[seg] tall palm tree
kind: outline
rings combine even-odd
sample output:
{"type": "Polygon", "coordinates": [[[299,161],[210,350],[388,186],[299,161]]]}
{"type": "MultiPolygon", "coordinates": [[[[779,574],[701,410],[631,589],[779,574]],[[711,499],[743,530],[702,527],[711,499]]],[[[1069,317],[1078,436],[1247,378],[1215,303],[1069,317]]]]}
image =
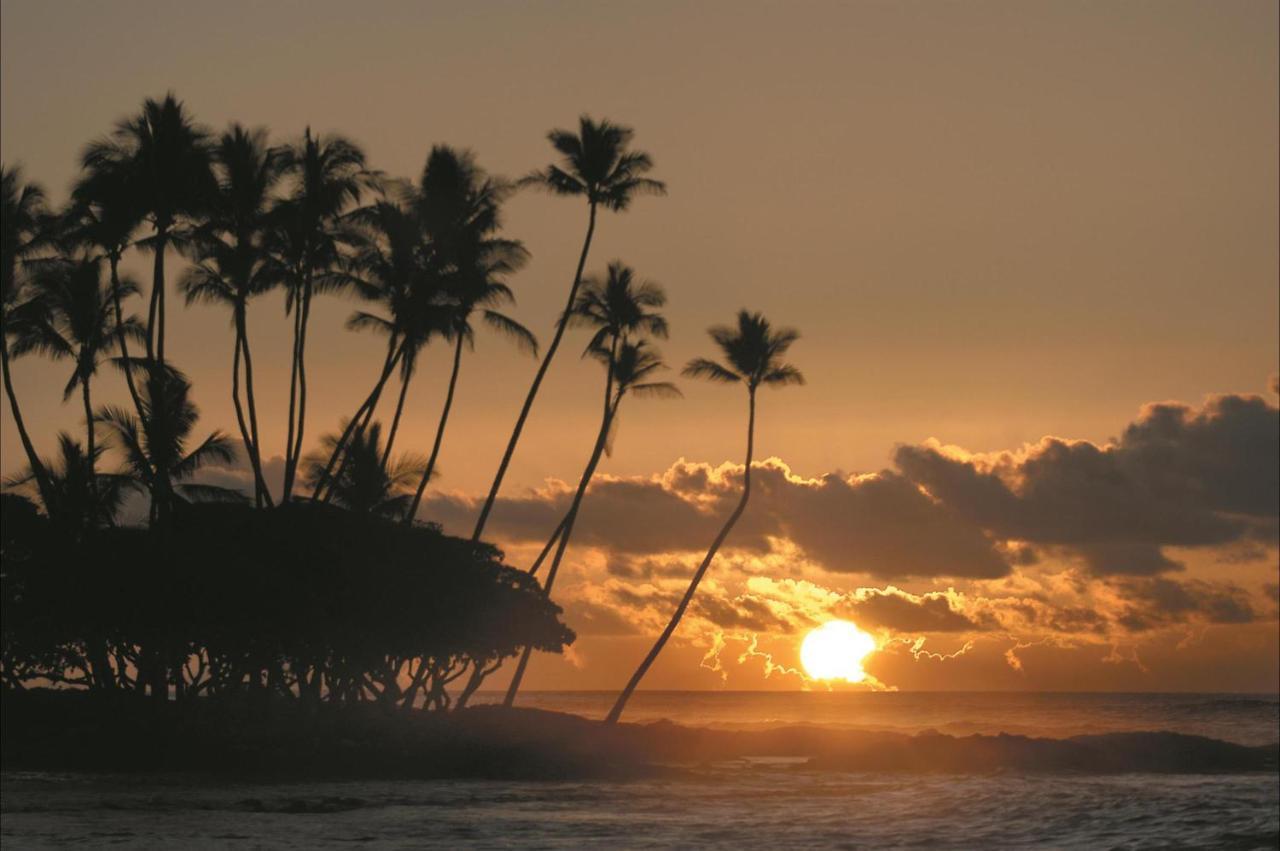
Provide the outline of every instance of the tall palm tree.
{"type": "MultiPolygon", "coordinates": [[[[420,223],[412,207],[384,199],[351,213],[350,222],[360,228],[353,235],[354,254],[349,260],[349,281],[361,297],[383,308],[381,313],[370,310],[356,310],[346,322],[349,330],[367,330],[387,336],[387,351],[373,387],[335,441],[327,444],[330,455],[319,476],[314,476],[313,500],[330,501],[330,486],[335,467],[340,468],[347,444],[370,424],[386,383],[397,367],[401,367],[401,391],[396,413],[400,412],[419,354],[435,336],[447,334],[448,313],[437,277],[428,272],[420,223]]],[[[398,426],[398,414],[392,432],[398,426]]],[[[389,434],[387,452],[392,441],[389,434]]]]}
{"type": "Polygon", "coordinates": [[[554,334],[527,394],[473,533],[473,540],[480,539],[542,381],[558,348],[576,301],[595,228],[598,207],[617,212],[625,211],[638,193],[665,194],[664,183],[644,176],[653,168],[649,154],[629,150],[633,129],[604,120],[597,122],[584,114],[580,117],[578,133],[559,129],[549,132],[548,139],[563,159],[527,176],[521,184],[544,188],[557,195],[579,197],[586,200],[589,214],[586,235],[565,306],[556,326],[554,334]]]}
{"type": "Polygon", "coordinates": [[[473,320],[476,315],[490,328],[510,338],[522,350],[536,357],[538,340],[529,330],[496,308],[506,304],[514,304],[514,295],[500,276],[514,271],[525,262],[526,255],[523,250],[476,245],[478,257],[466,257],[458,262],[448,288],[452,301],[447,332],[454,341],[453,359],[446,395],[431,452],[416,491],[403,519],[406,524],[411,524],[436,467],[457,384],[464,345],[474,350],[475,330],[473,320]]]}
{"type": "Polygon", "coordinates": [[[353,143],[339,136],[313,136],[308,126],[300,143],[285,150],[284,166],[294,185],[291,195],[277,204],[274,210],[273,248],[280,275],[286,286],[286,309],[294,319],[290,390],[282,503],[290,501],[304,440],[307,393],[305,354],[311,305],[314,294],[339,286],[346,279],[338,274],[343,248],[351,239],[342,217],[350,205],[358,202],[363,192],[374,184],[376,178],[366,168],[365,154],[353,143]]]}
{"type": "MultiPolygon", "coordinates": [[[[655,374],[667,368],[658,353],[644,340],[633,341],[625,340],[615,346],[596,348],[591,353],[605,365],[608,385],[614,389],[606,407],[593,450],[560,529],[559,542],[544,584],[545,592],[550,595],[587,489],[609,442],[621,402],[627,394],[654,397],[677,397],[681,395],[678,389],[669,382],[651,381],[655,374]]],[[[531,647],[525,647],[505,698],[505,705],[512,705],[522,681],[531,653],[531,647]]]]}
{"type": "Polygon", "coordinates": [[[132,282],[113,283],[102,280],[101,260],[90,258],[77,259],[46,262],[33,278],[32,285],[41,308],[23,319],[13,350],[16,355],[36,351],[57,360],[71,358],[75,366],[62,394],[65,402],[79,387],[86,422],[87,440],[84,456],[89,464],[88,485],[93,488],[96,478],[93,466],[98,456],[94,412],[91,396],[91,383],[104,356],[115,348],[121,336],[141,341],[146,335],[136,317],[128,317],[123,324],[117,324],[113,296],[126,297],[138,293],[132,282]]]}
{"type": "Polygon", "coordinates": [[[216,186],[211,168],[208,135],[204,129],[195,124],[181,101],[170,92],[162,100],[146,99],[138,114],[121,120],[107,137],[90,143],[81,157],[88,181],[122,182],[131,196],[133,208],[152,225],[152,235],[137,244],[154,254],[153,277],[147,325],[147,357],[163,367],[166,359],[165,258],[169,247],[184,248],[186,240],[185,224],[204,212],[216,186]]]}
{"type": "Polygon", "coordinates": [[[748,401],[747,445],[741,498],[721,529],[692,578],[688,588],[667,626],[624,688],[605,720],[609,724],[617,722],[631,696],[678,626],[710,564],[745,509],[749,498],[754,444],[756,390],[762,386],[778,387],[805,382],[798,369],[781,359],[799,337],[798,331],[786,328],[774,329],[763,315],[742,310],[737,317],[737,327],[717,326],[708,331],[723,356],[723,363],[704,358],[691,359],[683,371],[684,375],[718,382],[743,384],[747,389],[748,401]]]}
{"type": "MultiPolygon", "coordinates": [[[[124,326],[123,289],[119,266],[125,251],[132,246],[143,214],[122,168],[101,168],[84,172],[74,185],[71,204],[64,218],[61,237],[68,250],[86,251],[108,260],[112,298],[117,325],[124,326]]],[[[125,379],[136,412],[140,411],[139,396],[134,376],[127,335],[121,335],[118,340],[125,379]]]]}
{"type": "Polygon", "coordinates": [[[196,262],[180,282],[189,304],[197,301],[224,305],[231,310],[234,335],[232,366],[232,396],[237,422],[255,480],[255,502],[261,507],[272,502],[262,470],[261,449],[247,321],[248,300],[278,283],[275,275],[279,268],[268,259],[264,242],[273,191],[283,174],[284,149],[268,147],[266,129],[248,130],[234,123],[218,140],[212,150],[217,179],[217,191],[210,204],[210,216],[196,232],[193,243],[196,262]],[[240,386],[243,366],[243,400],[240,386]]]}
{"type": "MultiPolygon", "coordinates": [[[[344,452],[345,462],[330,483],[333,502],[350,510],[389,518],[400,517],[412,497],[412,482],[422,471],[425,462],[418,456],[405,456],[385,465],[380,422],[374,421],[361,432],[352,435],[344,452]]],[[[322,459],[331,455],[338,436],[326,435],[322,440],[321,452],[311,458],[305,466],[304,476],[312,486],[318,485],[320,477],[327,475],[322,459]]]]}
{"type": "Polygon", "coordinates": [[[23,183],[20,168],[0,166],[0,361],[4,386],[17,431],[35,481],[46,506],[54,502],[50,477],[35,449],[25,424],[11,377],[9,339],[15,331],[16,311],[26,300],[25,266],[35,259],[50,239],[43,190],[36,184],[23,183]]]}
{"type": "Polygon", "coordinates": [[[190,399],[190,382],[173,368],[147,367],[140,391],[144,414],[140,418],[119,407],[109,406],[99,409],[98,418],[113,433],[124,456],[124,467],[120,472],[151,494],[151,521],[153,525],[167,522],[176,506],[196,502],[243,502],[247,499],[238,490],[188,481],[207,465],[229,465],[235,462],[237,454],[233,441],[221,431],[215,431],[190,449],[192,435],[199,416],[198,409],[190,399]]]}
{"type": "MultiPolygon", "coordinates": [[[[618,259],[609,264],[605,277],[589,276],[585,278],[570,320],[570,324],[593,327],[595,331],[584,352],[584,356],[608,353],[608,362],[612,362],[620,345],[634,336],[649,336],[665,339],[669,330],[666,320],[656,309],[665,306],[666,296],[660,285],[650,281],[637,281],[633,269],[618,259]]],[[[550,537],[529,572],[536,573],[566,528],[567,515],[550,537]]],[[[606,369],[604,407],[607,412],[613,393],[612,381],[613,369],[606,369]]],[[[610,446],[606,443],[606,454],[610,446]]]]}
{"type": "MultiPolygon", "coordinates": [[[[43,504],[45,511],[59,530],[76,538],[88,529],[114,525],[125,496],[135,485],[127,475],[96,472],[96,466],[105,447],[99,445],[91,457],[82,445],[70,435],[64,432],[58,435],[59,453],[57,459],[44,459],[43,463],[50,476],[52,502],[43,504]]],[[[28,468],[25,472],[6,481],[6,487],[20,489],[34,484],[34,471],[28,468]]],[[[43,502],[44,496],[36,492],[43,502]]]]}

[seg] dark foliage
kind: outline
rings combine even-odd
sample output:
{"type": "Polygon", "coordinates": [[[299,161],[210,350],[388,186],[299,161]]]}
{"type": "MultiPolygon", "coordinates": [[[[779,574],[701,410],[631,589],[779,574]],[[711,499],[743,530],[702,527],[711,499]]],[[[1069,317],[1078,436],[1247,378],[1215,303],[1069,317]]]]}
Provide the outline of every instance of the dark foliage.
{"type": "Polygon", "coordinates": [[[116,528],[93,531],[79,543],[62,536],[23,499],[7,494],[3,501],[3,685],[12,690],[40,681],[101,691],[142,691],[144,684],[155,688],[157,667],[180,699],[198,695],[290,700],[304,705],[378,703],[388,707],[445,709],[459,701],[446,688],[466,674],[463,702],[501,661],[525,644],[556,652],[575,638],[531,576],[503,565],[497,549],[444,535],[434,527],[401,525],[331,507],[290,505],[268,513],[234,505],[183,505],[168,528],[149,530],[116,528]]]}

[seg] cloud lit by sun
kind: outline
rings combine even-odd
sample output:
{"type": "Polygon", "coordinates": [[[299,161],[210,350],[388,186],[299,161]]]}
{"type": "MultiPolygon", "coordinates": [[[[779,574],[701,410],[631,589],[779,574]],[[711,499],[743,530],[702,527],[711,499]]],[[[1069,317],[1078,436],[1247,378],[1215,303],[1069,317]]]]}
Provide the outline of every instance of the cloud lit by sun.
{"type": "Polygon", "coordinates": [[[803,640],[800,651],[801,662],[809,676],[814,679],[830,681],[841,680],[851,683],[858,683],[867,679],[867,674],[863,668],[864,659],[877,648],[874,638],[851,622],[843,620],[831,620],[810,631],[803,640]]]}

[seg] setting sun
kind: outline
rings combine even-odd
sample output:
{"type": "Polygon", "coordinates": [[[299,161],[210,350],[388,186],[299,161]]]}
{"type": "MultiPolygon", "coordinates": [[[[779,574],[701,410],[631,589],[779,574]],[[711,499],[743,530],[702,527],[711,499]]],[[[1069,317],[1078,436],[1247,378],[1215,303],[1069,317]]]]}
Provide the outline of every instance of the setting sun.
{"type": "Polygon", "coordinates": [[[832,620],[810,631],[803,641],[800,650],[801,662],[811,678],[822,680],[843,680],[853,683],[862,681],[867,677],[862,665],[864,659],[877,648],[875,639],[851,622],[842,620],[832,620]]]}

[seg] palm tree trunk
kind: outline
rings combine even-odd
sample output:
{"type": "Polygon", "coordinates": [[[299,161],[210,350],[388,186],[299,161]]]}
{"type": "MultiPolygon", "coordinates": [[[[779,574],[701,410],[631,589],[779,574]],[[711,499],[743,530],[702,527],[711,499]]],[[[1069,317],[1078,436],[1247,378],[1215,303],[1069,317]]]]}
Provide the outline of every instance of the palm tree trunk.
{"type": "Polygon", "coordinates": [[[401,377],[401,384],[394,415],[380,462],[381,469],[385,472],[387,468],[395,439],[401,419],[406,399],[408,387],[412,377],[412,372],[407,373],[402,370],[401,377]]]}
{"type": "MultiPolygon", "coordinates": [[[[122,333],[118,335],[122,361],[128,389],[140,422],[144,422],[144,412],[134,378],[132,370],[132,364],[129,353],[126,336],[122,333]]],[[[123,328],[124,324],[118,267],[119,255],[114,251],[109,254],[109,261],[112,290],[112,296],[117,328],[123,328]]]]}
{"type": "Polygon", "coordinates": [[[168,236],[168,223],[156,225],[156,240],[153,278],[151,327],[147,328],[149,341],[154,337],[154,352],[152,356],[162,369],[165,363],[165,282],[164,256],[168,236]]]}
{"type": "Polygon", "coordinates": [[[531,385],[488,495],[483,506],[473,533],[473,540],[479,540],[496,499],[506,472],[513,456],[525,423],[544,377],[557,350],[573,310],[593,236],[596,219],[596,205],[592,202],[589,206],[589,221],[585,239],[567,302],[556,327],[555,333],[531,385]]]}
{"type": "Polygon", "coordinates": [[[568,514],[566,513],[538,556],[527,572],[532,576],[536,576],[542,564],[563,533],[568,522],[568,514]]]}
{"type": "Polygon", "coordinates": [[[603,723],[612,724],[617,722],[636,688],[656,659],[679,624],[711,562],[745,509],[750,495],[751,469],[753,452],[755,409],[755,389],[749,389],[749,412],[746,457],[743,492],[739,503],[726,522],[692,578],[690,585],[667,626],[653,647],[632,676],[603,723]]]}
{"type": "Polygon", "coordinates": [[[282,503],[287,503],[291,498],[304,437],[306,394],[305,349],[311,294],[311,278],[308,272],[297,306],[296,304],[294,362],[294,379],[291,385],[291,408],[297,415],[291,419],[290,441],[287,447],[284,490],[282,496],[282,503]]]}
{"type": "Polygon", "coordinates": [[[394,370],[396,364],[405,353],[404,345],[396,348],[397,339],[393,336],[389,341],[387,354],[381,371],[373,389],[348,422],[334,448],[323,472],[311,497],[313,502],[318,501],[328,502],[333,493],[332,483],[341,475],[346,463],[345,450],[353,434],[362,434],[376,407],[385,383],[394,370]],[[334,473],[335,464],[339,465],[336,473],[334,473]]]}
{"type": "Polygon", "coordinates": [[[263,505],[263,479],[255,456],[254,447],[240,395],[240,379],[243,339],[243,318],[239,306],[234,309],[235,326],[232,380],[232,396],[234,410],[240,432],[254,477],[255,505],[260,509],[263,505]]]}
{"type": "Polygon", "coordinates": [[[89,474],[88,486],[90,495],[96,499],[97,493],[96,471],[95,466],[96,433],[90,391],[90,381],[88,375],[83,375],[81,380],[82,390],[82,399],[84,411],[86,418],[87,442],[87,458],[89,474]]]}
{"type": "Polygon", "coordinates": [[[433,474],[440,450],[445,429],[453,401],[459,370],[465,336],[459,331],[456,341],[452,369],[445,400],[429,460],[411,504],[405,514],[403,520],[406,525],[411,525],[418,509],[427,486],[433,474]]]}
{"type": "Polygon", "coordinates": [[[245,394],[250,426],[250,434],[252,441],[252,460],[259,483],[263,503],[268,507],[274,505],[262,470],[259,432],[254,391],[252,362],[247,327],[247,314],[241,314],[241,345],[244,361],[245,394]]]}
{"type": "MultiPolygon", "coordinates": [[[[572,534],[578,512],[586,491],[606,446],[608,433],[613,417],[616,413],[619,397],[611,408],[607,409],[601,423],[600,431],[587,466],[583,473],[571,504],[563,522],[558,545],[548,573],[544,587],[545,592],[550,595],[561,562],[572,534]]],[[[504,700],[504,706],[512,706],[522,680],[532,651],[531,646],[525,646],[504,700]]],[[[612,376],[612,363],[608,371],[612,376]]]]}
{"type": "Polygon", "coordinates": [[[52,487],[47,471],[35,450],[24,422],[12,382],[7,340],[0,338],[0,363],[3,369],[2,374],[5,390],[9,400],[10,410],[30,466],[47,513],[52,513],[54,502],[52,487]]]}

